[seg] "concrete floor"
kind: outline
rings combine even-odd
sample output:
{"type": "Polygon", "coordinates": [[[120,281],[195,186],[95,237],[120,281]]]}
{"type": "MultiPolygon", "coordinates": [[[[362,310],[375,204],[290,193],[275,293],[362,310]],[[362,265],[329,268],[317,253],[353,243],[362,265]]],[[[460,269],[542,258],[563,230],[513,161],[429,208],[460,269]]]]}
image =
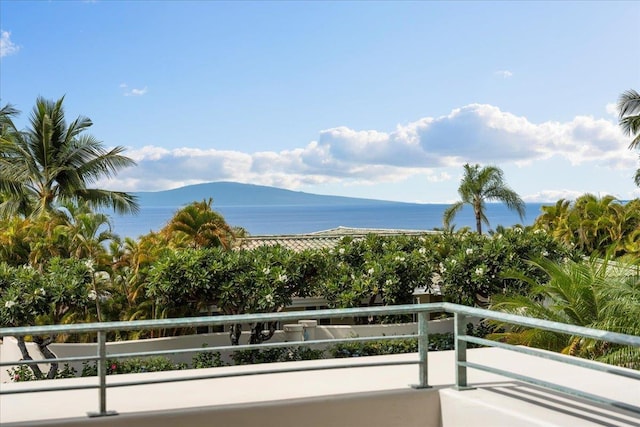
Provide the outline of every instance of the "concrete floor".
{"type": "MultiPolygon", "coordinates": [[[[85,413],[97,410],[98,390],[55,391],[0,396],[0,425],[146,425],[144,419],[151,420],[149,425],[160,426],[163,419],[170,425],[176,425],[175,415],[197,412],[203,416],[202,422],[190,421],[188,425],[207,425],[213,415],[219,422],[215,425],[309,425],[369,425],[440,426],[492,425],[627,426],[640,427],[640,414],[595,404],[576,398],[527,385],[496,375],[470,369],[467,377],[476,390],[456,391],[450,387],[454,382],[454,356],[452,351],[429,353],[429,382],[433,389],[415,391],[410,386],[418,381],[418,365],[412,365],[337,369],[344,363],[366,363],[374,360],[395,361],[417,360],[417,354],[381,356],[370,358],[291,362],[303,366],[332,366],[336,369],[287,373],[278,373],[115,388],[108,389],[107,407],[120,415],[98,419],[88,419],[85,413]],[[223,413],[230,417],[227,422],[221,422],[223,413]],[[251,408],[255,408],[255,419],[251,421],[251,408]],[[272,419],[265,415],[270,413],[266,408],[272,408],[272,419]],[[401,414],[407,414],[407,419],[397,418],[401,414]],[[430,415],[423,414],[428,407],[430,415]]],[[[574,388],[631,405],[640,407],[640,381],[493,348],[469,350],[468,360],[574,388]]],[[[108,384],[116,384],[140,378],[169,378],[202,375],[202,370],[108,376],[108,384]]],[[[279,368],[284,364],[212,368],[215,373],[243,372],[279,368]]],[[[39,382],[38,386],[52,387],[61,384],[78,384],[95,383],[95,377],[39,382]]],[[[0,384],[0,390],[19,390],[34,387],[28,383],[0,384]]]]}

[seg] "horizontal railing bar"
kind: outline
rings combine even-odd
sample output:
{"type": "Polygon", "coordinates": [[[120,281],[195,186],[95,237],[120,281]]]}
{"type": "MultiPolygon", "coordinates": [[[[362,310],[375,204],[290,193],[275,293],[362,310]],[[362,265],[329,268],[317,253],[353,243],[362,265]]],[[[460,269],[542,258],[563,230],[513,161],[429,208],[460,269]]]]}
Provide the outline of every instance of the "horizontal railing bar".
{"type": "Polygon", "coordinates": [[[409,304],[393,306],[367,307],[340,309],[329,309],[306,311],[297,311],[274,313],[264,313],[233,315],[205,316],[186,318],[180,318],[145,320],[77,324],[32,326],[0,328],[0,337],[9,336],[42,335],[60,333],[85,333],[101,331],[109,332],[114,331],[175,328],[184,327],[215,326],[233,324],[241,324],[261,322],[333,318],[348,318],[378,315],[409,315],[422,312],[444,311],[444,303],[431,303],[429,304],[409,304]]]}
{"type": "Polygon", "coordinates": [[[470,362],[459,362],[458,365],[484,371],[503,376],[557,391],[574,396],[584,398],[599,403],[626,410],[638,413],[640,413],[640,407],[624,403],[616,400],[610,399],[564,386],[507,371],[491,367],[470,362]]]}
{"type": "Polygon", "coordinates": [[[468,342],[483,345],[495,347],[542,358],[581,367],[608,373],[634,379],[640,379],[640,372],[628,370],[623,370],[610,365],[596,363],[591,361],[575,357],[571,358],[558,354],[533,348],[513,345],[466,335],[459,335],[458,339],[468,342]]]}
{"type": "Polygon", "coordinates": [[[640,336],[636,336],[584,327],[545,320],[489,310],[449,303],[442,303],[445,311],[452,313],[458,313],[476,317],[501,321],[508,323],[562,333],[601,340],[624,345],[628,345],[637,347],[640,346],[640,336]]]}
{"type": "Polygon", "coordinates": [[[2,390],[0,387],[0,395],[20,394],[44,392],[53,391],[81,390],[86,389],[95,389],[99,388],[99,384],[89,385],[65,386],[50,387],[36,388],[30,388],[11,390],[2,390]]]}
{"type": "Polygon", "coordinates": [[[97,356],[73,356],[75,357],[70,357],[50,359],[30,360],[23,360],[4,362],[0,362],[0,367],[4,366],[25,365],[45,364],[56,363],[72,362],[77,361],[86,361],[97,360],[100,358],[97,356]]]}
{"type": "Polygon", "coordinates": [[[364,337],[342,338],[322,340],[296,341],[258,344],[218,346],[214,347],[194,347],[186,349],[176,349],[140,352],[107,354],[107,358],[112,359],[116,359],[138,357],[145,357],[157,355],[193,353],[202,352],[209,352],[233,350],[238,351],[260,349],[278,348],[295,347],[317,345],[328,345],[341,343],[377,341],[400,339],[417,339],[417,335],[406,334],[404,335],[382,336],[364,337]]]}

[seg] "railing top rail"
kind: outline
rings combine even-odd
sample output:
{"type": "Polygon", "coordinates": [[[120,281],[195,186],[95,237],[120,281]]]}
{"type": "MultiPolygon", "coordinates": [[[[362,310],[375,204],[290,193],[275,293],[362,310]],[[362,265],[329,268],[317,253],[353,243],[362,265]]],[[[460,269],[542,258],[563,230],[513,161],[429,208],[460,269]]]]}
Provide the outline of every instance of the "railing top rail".
{"type": "Polygon", "coordinates": [[[640,347],[640,336],[636,336],[606,331],[523,316],[449,303],[431,303],[427,304],[413,304],[392,306],[339,309],[330,309],[307,311],[295,311],[287,312],[193,317],[189,318],[164,319],[60,325],[52,325],[0,328],[0,337],[9,336],[42,335],[61,333],[88,333],[100,331],[117,331],[225,325],[235,323],[247,323],[277,321],[291,321],[305,319],[336,318],[381,315],[409,315],[417,313],[441,311],[500,321],[513,324],[601,340],[619,344],[640,347]]]}
{"type": "Polygon", "coordinates": [[[297,311],[274,313],[264,313],[192,317],[129,321],[75,324],[65,325],[49,325],[0,328],[0,337],[7,336],[44,335],[59,333],[85,333],[101,331],[114,331],[170,328],[225,325],[235,323],[247,323],[277,321],[289,321],[307,319],[354,317],[381,315],[409,315],[420,312],[444,311],[443,303],[434,303],[430,304],[413,304],[390,306],[352,308],[342,309],[329,309],[305,311],[297,311]]]}
{"type": "Polygon", "coordinates": [[[447,312],[464,314],[470,316],[501,321],[508,323],[562,333],[601,340],[619,344],[640,347],[640,336],[631,335],[607,331],[535,318],[496,311],[448,303],[443,303],[444,309],[447,312]]]}

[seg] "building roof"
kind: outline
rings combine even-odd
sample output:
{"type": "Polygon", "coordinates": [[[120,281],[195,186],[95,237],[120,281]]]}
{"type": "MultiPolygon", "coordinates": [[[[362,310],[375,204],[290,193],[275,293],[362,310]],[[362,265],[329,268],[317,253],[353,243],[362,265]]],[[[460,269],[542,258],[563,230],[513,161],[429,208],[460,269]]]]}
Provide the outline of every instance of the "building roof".
{"type": "Polygon", "coordinates": [[[410,235],[421,235],[438,233],[437,231],[427,230],[382,229],[370,228],[353,228],[340,226],[336,228],[305,234],[279,235],[271,235],[251,236],[240,239],[239,248],[246,249],[252,249],[262,246],[273,246],[280,245],[286,248],[298,251],[310,249],[324,249],[336,247],[344,237],[351,237],[355,240],[363,239],[370,234],[385,236],[410,235]]]}

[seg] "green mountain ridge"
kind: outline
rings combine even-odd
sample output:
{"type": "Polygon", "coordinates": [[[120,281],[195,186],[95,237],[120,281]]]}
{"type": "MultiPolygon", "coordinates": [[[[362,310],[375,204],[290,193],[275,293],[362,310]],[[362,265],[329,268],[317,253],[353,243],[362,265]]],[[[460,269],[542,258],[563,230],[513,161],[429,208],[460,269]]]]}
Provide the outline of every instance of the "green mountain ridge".
{"type": "Polygon", "coordinates": [[[337,196],[320,195],[259,185],[223,181],[191,185],[174,189],[154,192],[137,192],[133,193],[138,199],[139,204],[145,207],[182,206],[193,202],[213,198],[213,206],[298,206],[305,205],[309,206],[318,205],[352,206],[357,205],[378,205],[382,204],[401,205],[406,203],[372,199],[337,196]]]}

